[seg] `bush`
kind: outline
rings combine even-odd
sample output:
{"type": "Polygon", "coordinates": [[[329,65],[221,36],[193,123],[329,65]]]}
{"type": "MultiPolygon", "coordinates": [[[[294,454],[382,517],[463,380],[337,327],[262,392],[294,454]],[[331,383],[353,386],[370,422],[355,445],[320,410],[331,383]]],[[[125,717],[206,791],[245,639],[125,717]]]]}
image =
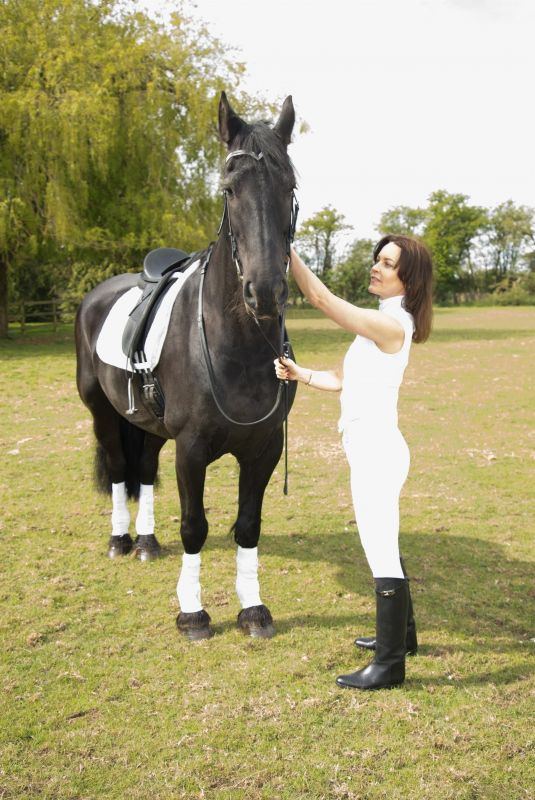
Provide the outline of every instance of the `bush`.
{"type": "Polygon", "coordinates": [[[495,293],[491,296],[496,304],[501,306],[518,305],[535,305],[535,294],[532,294],[518,282],[512,288],[506,291],[495,293]]]}

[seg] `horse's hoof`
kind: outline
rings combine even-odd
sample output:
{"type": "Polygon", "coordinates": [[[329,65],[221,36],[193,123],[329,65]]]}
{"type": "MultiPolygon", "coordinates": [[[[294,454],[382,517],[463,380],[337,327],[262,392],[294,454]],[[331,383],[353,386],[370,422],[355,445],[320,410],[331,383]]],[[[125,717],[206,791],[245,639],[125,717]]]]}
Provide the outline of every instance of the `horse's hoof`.
{"type": "Polygon", "coordinates": [[[128,554],[131,552],[133,545],[133,541],[128,533],[120,536],[111,536],[108,545],[108,552],[107,554],[110,559],[114,559],[128,554]]]}
{"type": "Polygon", "coordinates": [[[160,556],[162,548],[154,535],[142,535],[137,536],[134,544],[135,548],[134,553],[135,558],[143,562],[156,560],[160,556]]]}
{"type": "Polygon", "coordinates": [[[250,607],[242,610],[238,615],[237,622],[239,628],[246,634],[254,638],[263,638],[268,639],[273,637],[276,631],[273,622],[272,616],[268,608],[264,605],[250,607]]]}
{"type": "Polygon", "coordinates": [[[210,625],[211,618],[203,608],[200,612],[187,613],[181,612],[176,619],[176,625],[179,632],[187,637],[191,641],[198,641],[211,638],[215,633],[210,625]]]}

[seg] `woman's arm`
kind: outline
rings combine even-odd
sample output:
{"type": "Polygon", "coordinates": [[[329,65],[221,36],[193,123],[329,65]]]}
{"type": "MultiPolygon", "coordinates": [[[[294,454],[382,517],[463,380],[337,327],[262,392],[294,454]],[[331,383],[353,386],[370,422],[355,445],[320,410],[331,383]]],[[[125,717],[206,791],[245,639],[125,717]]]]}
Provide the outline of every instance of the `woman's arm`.
{"type": "Polygon", "coordinates": [[[395,353],[402,347],[404,339],[404,331],[400,323],[387,315],[375,310],[359,308],[333,294],[307,266],[292,248],[291,253],[291,265],[292,273],[300,289],[311,304],[344,329],[352,333],[359,334],[374,341],[382,351],[389,353],[395,353]]]}
{"type": "Polygon", "coordinates": [[[292,359],[282,357],[274,361],[277,378],[281,380],[293,380],[301,382],[311,387],[327,391],[338,392],[342,390],[342,379],[341,370],[325,371],[318,371],[298,366],[292,359]]]}

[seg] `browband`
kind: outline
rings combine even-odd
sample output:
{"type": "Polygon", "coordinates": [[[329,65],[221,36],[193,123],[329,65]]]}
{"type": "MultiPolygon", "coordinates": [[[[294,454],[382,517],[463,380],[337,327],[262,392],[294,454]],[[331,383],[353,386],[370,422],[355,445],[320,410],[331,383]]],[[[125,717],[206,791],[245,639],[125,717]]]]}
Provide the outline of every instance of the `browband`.
{"type": "Polygon", "coordinates": [[[251,151],[239,150],[231,152],[226,156],[225,163],[226,163],[232,158],[238,156],[244,155],[248,155],[254,158],[255,160],[259,161],[263,158],[263,154],[261,151],[258,155],[251,151]]]}

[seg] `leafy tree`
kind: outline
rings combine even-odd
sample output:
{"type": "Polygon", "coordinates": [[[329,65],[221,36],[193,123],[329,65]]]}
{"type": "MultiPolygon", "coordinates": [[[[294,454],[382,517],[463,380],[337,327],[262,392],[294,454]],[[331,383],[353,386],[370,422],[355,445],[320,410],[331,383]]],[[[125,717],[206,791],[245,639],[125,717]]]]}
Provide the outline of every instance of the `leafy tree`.
{"type": "Polygon", "coordinates": [[[329,274],[333,267],[335,257],[337,237],[343,231],[350,230],[351,226],[345,223],[345,217],[330,206],[326,206],[311,217],[303,222],[298,232],[297,239],[306,261],[315,272],[322,275],[327,279],[329,274]]]}
{"type": "Polygon", "coordinates": [[[518,265],[520,257],[526,246],[535,242],[534,216],[535,210],[524,206],[517,206],[509,199],[491,211],[489,215],[489,230],[488,237],[491,250],[492,267],[495,275],[498,280],[515,271],[518,265]]]}
{"type": "Polygon", "coordinates": [[[210,238],[217,223],[221,200],[214,196],[215,173],[222,153],[215,128],[216,109],[215,98],[222,88],[230,89],[237,109],[249,100],[236,90],[243,66],[230,61],[222,45],[179,10],[167,30],[142,13],[130,11],[118,0],[5,0],[0,6],[0,28],[3,50],[0,74],[0,337],[7,334],[8,273],[11,292],[47,292],[68,287],[74,296],[80,296],[79,279],[84,278],[84,288],[111,273],[139,266],[143,252],[164,243],[195,250],[210,238]]]}
{"type": "Polygon", "coordinates": [[[374,243],[368,239],[357,239],[351,246],[345,257],[337,264],[332,273],[330,286],[335,293],[347,301],[355,303],[364,301],[369,299],[368,289],[370,278],[370,268],[372,264],[374,243]]]}
{"type": "Polygon", "coordinates": [[[378,228],[379,232],[383,235],[390,234],[397,234],[413,236],[422,236],[427,216],[426,209],[414,208],[402,205],[397,207],[392,208],[382,214],[378,228]]]}
{"type": "Polygon", "coordinates": [[[469,265],[470,251],[474,238],[487,224],[487,215],[483,208],[469,205],[467,196],[462,194],[450,194],[442,189],[433,193],[429,199],[426,222],[423,237],[431,250],[436,272],[435,292],[438,301],[451,300],[457,301],[458,294],[469,288],[466,269],[469,265]]]}

